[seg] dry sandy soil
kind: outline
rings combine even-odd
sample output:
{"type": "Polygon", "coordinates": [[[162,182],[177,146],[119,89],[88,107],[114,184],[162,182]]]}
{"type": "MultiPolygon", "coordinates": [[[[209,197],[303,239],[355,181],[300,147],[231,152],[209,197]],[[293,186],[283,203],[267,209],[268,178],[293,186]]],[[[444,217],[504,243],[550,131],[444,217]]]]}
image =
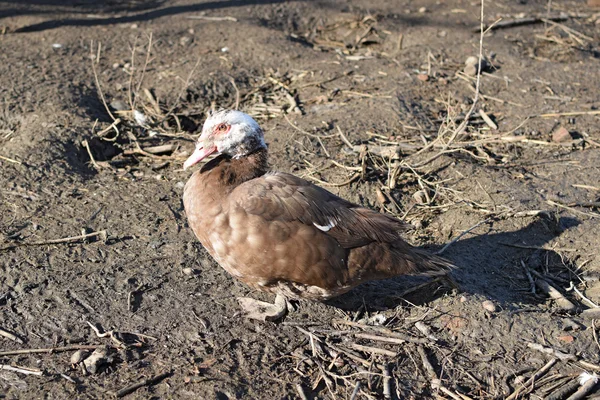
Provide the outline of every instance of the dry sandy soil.
{"type": "Polygon", "coordinates": [[[0,1],[0,364],[41,373],[30,375],[0,368],[0,398],[106,399],[132,384],[142,383],[128,398],[309,399],[447,398],[464,399],[517,398],[566,398],[579,388],[578,375],[600,370],[600,354],[593,309],[600,303],[600,207],[600,67],[600,10],[578,1],[504,0],[485,3],[485,24],[534,16],[533,24],[497,26],[485,35],[479,102],[471,113],[476,79],[465,68],[466,58],[478,55],[480,2],[459,0],[205,1],[104,1],[0,1]],[[255,115],[267,133],[273,168],[307,177],[352,201],[396,215],[415,226],[406,236],[411,243],[442,253],[458,266],[445,281],[403,278],[367,284],[328,304],[303,302],[281,323],[258,323],[241,317],[236,298],[247,295],[273,301],[233,280],[206,253],[188,228],[181,201],[182,188],[191,173],[180,168],[208,109],[236,107],[255,115]],[[96,363],[87,358],[87,369],[71,358],[76,348],[103,348],[108,353],[96,363]],[[552,300],[549,286],[567,299],[552,300]],[[51,240],[88,235],[55,244],[51,240]]]}

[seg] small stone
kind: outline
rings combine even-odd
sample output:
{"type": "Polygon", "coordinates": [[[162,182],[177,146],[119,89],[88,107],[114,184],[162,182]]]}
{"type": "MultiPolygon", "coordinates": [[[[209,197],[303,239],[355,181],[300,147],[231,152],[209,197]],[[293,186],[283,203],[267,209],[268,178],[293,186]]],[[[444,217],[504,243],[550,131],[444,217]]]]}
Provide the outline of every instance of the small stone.
{"type": "Polygon", "coordinates": [[[180,45],[185,46],[189,45],[192,41],[192,38],[188,36],[184,36],[179,39],[180,45]]]}
{"type": "Polygon", "coordinates": [[[573,138],[569,131],[565,128],[561,126],[552,134],[552,141],[558,143],[567,142],[573,140],[573,138]]]}
{"type": "Polygon", "coordinates": [[[445,78],[438,78],[438,83],[442,85],[446,85],[448,84],[448,80],[445,78]]]}
{"type": "Polygon", "coordinates": [[[87,371],[92,374],[95,374],[99,372],[100,367],[106,364],[110,364],[113,358],[108,356],[109,350],[107,346],[103,346],[98,348],[92,353],[90,357],[86,358],[83,362],[87,371]]]}
{"type": "Polygon", "coordinates": [[[181,181],[178,181],[175,186],[180,189],[183,189],[185,187],[185,183],[181,181]]]}
{"type": "Polygon", "coordinates": [[[427,12],[427,8],[426,7],[422,7],[420,8],[419,8],[418,12],[422,14],[422,13],[426,13],[427,12]]]}
{"type": "Polygon", "coordinates": [[[128,107],[126,103],[120,100],[114,100],[112,101],[111,101],[110,105],[114,110],[119,111],[123,111],[128,110],[129,107],[128,107]]]}
{"type": "Polygon", "coordinates": [[[130,29],[137,29],[138,27],[138,25],[134,23],[135,24],[130,25],[130,29]]]}
{"type": "Polygon", "coordinates": [[[184,274],[190,276],[188,275],[193,275],[194,273],[194,269],[189,267],[185,267],[187,268],[183,268],[182,271],[184,274]]]}
{"type": "Polygon", "coordinates": [[[89,353],[89,351],[85,350],[77,350],[76,352],[72,354],[70,359],[70,363],[74,365],[79,363],[88,357],[89,353]]]}
{"type": "Polygon", "coordinates": [[[56,49],[62,48],[63,46],[63,45],[59,43],[56,43],[52,44],[52,47],[56,49]]]}
{"type": "Polygon", "coordinates": [[[570,335],[562,335],[564,336],[559,336],[558,339],[564,342],[568,343],[572,343],[574,341],[574,337],[570,335]]]}
{"type": "Polygon", "coordinates": [[[118,69],[120,66],[120,64],[118,63],[113,63],[112,66],[113,69],[118,69]]]}
{"type": "Polygon", "coordinates": [[[459,300],[460,300],[461,303],[464,303],[468,300],[466,296],[462,295],[464,296],[461,296],[459,300]]]}
{"type": "Polygon", "coordinates": [[[486,300],[482,302],[482,305],[484,309],[490,312],[494,312],[496,311],[496,307],[494,303],[493,302],[489,300],[486,300]]]}
{"type": "Polygon", "coordinates": [[[412,197],[418,204],[427,204],[427,195],[425,191],[426,190],[420,190],[416,192],[415,192],[412,197]]]}
{"type": "Polygon", "coordinates": [[[223,47],[222,49],[221,47],[221,52],[225,52],[223,53],[229,52],[229,48],[227,47],[223,47]]]}
{"type": "Polygon", "coordinates": [[[429,80],[429,76],[426,74],[418,74],[417,77],[420,81],[425,82],[429,80]]]}
{"type": "Polygon", "coordinates": [[[473,56],[469,56],[465,61],[465,65],[477,65],[478,61],[478,58],[473,56]]]}
{"type": "Polygon", "coordinates": [[[476,76],[477,74],[477,66],[475,65],[466,65],[463,71],[466,75],[471,76],[476,76]]]}

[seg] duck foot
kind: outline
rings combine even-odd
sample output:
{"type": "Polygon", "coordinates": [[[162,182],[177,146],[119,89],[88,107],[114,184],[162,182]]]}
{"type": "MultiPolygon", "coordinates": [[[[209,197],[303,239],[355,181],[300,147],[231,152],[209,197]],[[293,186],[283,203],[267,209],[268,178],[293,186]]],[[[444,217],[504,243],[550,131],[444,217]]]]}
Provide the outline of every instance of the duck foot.
{"type": "Polygon", "coordinates": [[[263,321],[269,321],[273,322],[279,320],[287,314],[288,309],[287,300],[284,296],[277,294],[274,304],[247,297],[238,297],[237,299],[247,318],[263,321]]]}

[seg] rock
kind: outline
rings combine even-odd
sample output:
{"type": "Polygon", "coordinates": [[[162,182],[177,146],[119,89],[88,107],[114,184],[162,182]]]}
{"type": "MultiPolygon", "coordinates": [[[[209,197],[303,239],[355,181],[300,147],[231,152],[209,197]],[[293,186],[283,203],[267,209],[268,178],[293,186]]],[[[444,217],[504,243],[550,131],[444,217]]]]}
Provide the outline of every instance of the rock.
{"type": "Polygon", "coordinates": [[[482,302],[482,305],[484,309],[490,312],[496,312],[497,309],[496,306],[493,302],[489,300],[486,300],[482,302]]]}
{"type": "Polygon", "coordinates": [[[427,8],[426,7],[422,7],[420,8],[419,8],[418,12],[422,14],[422,13],[426,13],[427,12],[427,8]]]}
{"type": "Polygon", "coordinates": [[[583,311],[581,314],[581,316],[587,319],[600,319],[600,308],[591,308],[593,309],[588,309],[583,311]]]}
{"type": "Polygon", "coordinates": [[[417,77],[417,79],[423,82],[425,82],[429,80],[429,76],[426,74],[418,74],[417,77]]]}
{"type": "Polygon", "coordinates": [[[463,71],[466,75],[471,76],[476,76],[477,74],[477,67],[474,65],[466,65],[463,71]]]}
{"type": "Polygon", "coordinates": [[[420,190],[416,192],[415,192],[412,197],[418,204],[427,204],[427,195],[425,191],[426,190],[420,190]]]}
{"type": "Polygon", "coordinates": [[[108,357],[109,349],[106,345],[98,348],[87,358],[83,362],[87,371],[92,374],[98,373],[100,367],[104,365],[112,362],[112,357],[108,357]]]}
{"type": "Polygon", "coordinates": [[[74,365],[78,364],[89,356],[89,351],[85,350],[77,350],[76,352],[72,354],[70,359],[70,363],[74,365]]]}
{"type": "Polygon", "coordinates": [[[564,336],[559,336],[558,339],[566,343],[572,343],[574,341],[574,337],[570,335],[562,335],[564,336]]]}
{"type": "MultiPolygon", "coordinates": [[[[465,66],[463,72],[467,75],[472,76],[476,76],[478,71],[478,58],[473,56],[469,56],[465,61],[465,66]]],[[[482,58],[481,63],[481,71],[483,72],[489,70],[490,64],[486,60],[482,58]]]]}
{"type": "Polygon", "coordinates": [[[471,65],[476,65],[478,62],[478,58],[473,56],[471,56],[466,59],[465,64],[466,66],[471,65]]]}
{"type": "Polygon", "coordinates": [[[572,140],[573,140],[573,138],[570,132],[565,128],[561,126],[556,130],[553,132],[552,137],[552,141],[558,143],[568,142],[572,140]]]}
{"type": "Polygon", "coordinates": [[[578,331],[582,329],[582,325],[573,320],[569,318],[567,318],[563,320],[563,325],[562,329],[565,331],[578,331]]]}
{"type": "Polygon", "coordinates": [[[110,107],[117,111],[124,111],[129,109],[128,105],[124,102],[120,100],[114,100],[110,102],[110,107]]]}

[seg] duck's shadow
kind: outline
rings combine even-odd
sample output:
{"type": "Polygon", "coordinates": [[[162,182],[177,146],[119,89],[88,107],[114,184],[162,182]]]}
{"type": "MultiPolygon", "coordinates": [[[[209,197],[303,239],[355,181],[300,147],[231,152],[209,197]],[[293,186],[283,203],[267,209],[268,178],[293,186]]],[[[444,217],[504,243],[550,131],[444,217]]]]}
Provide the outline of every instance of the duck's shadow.
{"type": "MultiPolygon", "coordinates": [[[[579,224],[576,219],[565,217],[556,219],[548,215],[539,215],[533,222],[521,229],[511,232],[493,233],[492,229],[487,233],[460,240],[452,244],[443,255],[458,267],[449,273],[449,279],[435,279],[424,277],[403,276],[380,281],[368,282],[341,296],[326,302],[330,305],[348,311],[357,311],[368,305],[368,309],[372,311],[394,308],[400,305],[414,304],[418,305],[428,303],[453,290],[474,294],[479,294],[502,304],[537,302],[536,298],[526,295],[530,284],[521,261],[525,262],[526,268],[536,271],[551,264],[561,263],[565,261],[554,251],[545,249],[544,245],[560,235],[566,230],[579,224]]],[[[438,251],[442,246],[427,249],[432,252],[438,251]]],[[[563,268],[567,274],[568,268],[563,268]]]]}

